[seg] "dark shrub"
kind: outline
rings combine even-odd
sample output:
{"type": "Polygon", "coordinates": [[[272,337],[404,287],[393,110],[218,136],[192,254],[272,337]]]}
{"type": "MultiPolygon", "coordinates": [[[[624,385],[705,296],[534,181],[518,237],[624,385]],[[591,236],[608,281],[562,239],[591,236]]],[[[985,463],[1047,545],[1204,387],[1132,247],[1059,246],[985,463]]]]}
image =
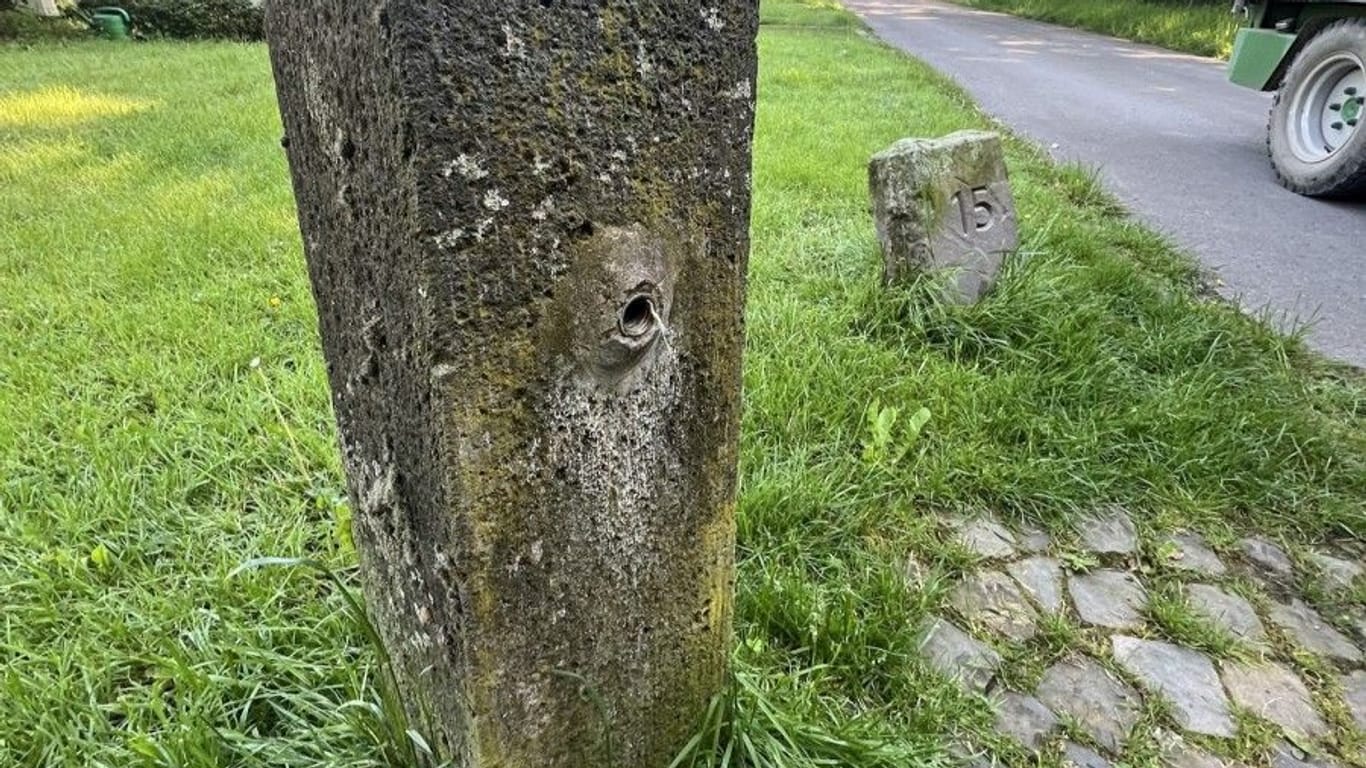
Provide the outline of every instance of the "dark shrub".
{"type": "Polygon", "coordinates": [[[0,41],[36,42],[46,40],[72,39],[89,37],[90,33],[85,25],[66,18],[45,18],[26,10],[18,10],[6,9],[4,0],[0,0],[0,41]]]}
{"type": "Polygon", "coordinates": [[[134,32],[140,36],[194,39],[199,38],[213,38],[243,40],[261,40],[264,35],[263,11],[259,5],[248,0],[114,0],[80,0],[80,7],[87,10],[103,6],[121,7],[131,15],[134,32]]]}

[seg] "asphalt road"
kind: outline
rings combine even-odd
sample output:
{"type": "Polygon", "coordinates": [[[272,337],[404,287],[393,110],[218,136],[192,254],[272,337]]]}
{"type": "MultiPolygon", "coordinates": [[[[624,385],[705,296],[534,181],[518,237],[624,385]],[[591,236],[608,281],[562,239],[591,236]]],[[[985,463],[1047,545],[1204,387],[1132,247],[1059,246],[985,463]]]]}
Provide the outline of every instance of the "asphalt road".
{"type": "Polygon", "coordinates": [[[1311,322],[1310,345],[1335,358],[1366,368],[1366,203],[1331,203],[1300,198],[1276,185],[1265,156],[1265,124],[1271,96],[1228,84],[1223,63],[1074,30],[927,0],[844,0],[880,37],[959,81],[989,114],[1050,149],[1055,157],[1099,167],[1110,189],[1139,217],[1196,255],[1224,281],[1220,290],[1250,311],[1270,311],[1282,328],[1311,322]]]}

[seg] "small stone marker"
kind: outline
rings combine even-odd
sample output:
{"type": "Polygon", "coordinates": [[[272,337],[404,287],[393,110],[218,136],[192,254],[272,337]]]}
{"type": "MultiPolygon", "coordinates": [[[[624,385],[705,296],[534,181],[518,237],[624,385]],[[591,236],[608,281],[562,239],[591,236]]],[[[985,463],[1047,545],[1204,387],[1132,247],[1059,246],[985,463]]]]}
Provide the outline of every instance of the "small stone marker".
{"type": "Polygon", "coordinates": [[[1141,697],[1132,687],[1115,679],[1097,662],[1088,657],[1056,664],[1045,672],[1036,691],[1036,696],[1056,714],[1069,716],[1090,736],[1111,753],[1118,753],[1141,716],[1141,697]]]}
{"type": "Polygon", "coordinates": [[[1210,658],[1198,652],[1168,643],[1117,635],[1111,638],[1115,661],[1151,692],[1164,698],[1171,705],[1176,722],[1184,729],[1201,734],[1226,738],[1234,736],[1236,728],[1229,710],[1228,701],[1210,658]]]}
{"type": "Polygon", "coordinates": [[[896,283],[925,272],[951,268],[957,272],[953,291],[958,299],[975,302],[992,286],[1006,254],[1019,246],[1015,204],[1010,190],[1001,140],[994,132],[962,131],[940,139],[904,139],[873,156],[869,168],[869,183],[877,234],[884,258],[884,283],[896,283]]]}
{"type": "Polygon", "coordinates": [[[354,515],[354,535],[368,608],[391,658],[407,712],[443,762],[468,767],[668,766],[726,682],[731,635],[738,436],[758,20],[756,0],[616,0],[597,2],[474,0],[283,0],[266,3],[267,31],[297,203],[354,515]]]}
{"type": "Polygon", "coordinates": [[[1256,664],[1230,663],[1224,665],[1222,677],[1223,683],[1234,703],[1286,730],[1289,734],[1314,738],[1326,735],[1330,729],[1314,707],[1309,691],[1302,681],[1290,670],[1276,663],[1256,664]]]}

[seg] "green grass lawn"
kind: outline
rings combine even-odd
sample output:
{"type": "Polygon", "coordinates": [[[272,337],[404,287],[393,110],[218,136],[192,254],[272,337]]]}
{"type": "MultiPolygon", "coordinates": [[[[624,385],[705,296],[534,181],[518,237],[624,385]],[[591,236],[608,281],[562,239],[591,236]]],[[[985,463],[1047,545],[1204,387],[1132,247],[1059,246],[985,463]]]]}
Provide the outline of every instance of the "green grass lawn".
{"type": "MultiPolygon", "coordinates": [[[[942,583],[963,561],[936,543],[930,513],[982,509],[1056,528],[1101,503],[1126,503],[1148,528],[1198,524],[1218,547],[1250,528],[1302,542],[1366,535],[1366,389],[1358,377],[1320,365],[1296,341],[1203,296],[1193,264],[1120,213],[1084,170],[1054,168],[1023,143],[1008,146],[1026,242],[995,294],[977,307],[943,306],[929,284],[883,294],[866,193],[866,159],[894,139],[987,125],[961,93],[926,68],[868,39],[840,11],[769,0],[763,32],[744,422],[735,706],[727,743],[768,757],[737,764],[890,766],[937,759],[956,736],[985,729],[989,711],[916,662],[914,626],[942,602],[942,583]],[[938,574],[923,591],[907,590],[902,563],[914,553],[938,574]],[[899,414],[884,444],[871,438],[869,410],[899,414]],[[924,407],[931,419],[917,435],[910,416],[924,407]]],[[[351,576],[347,505],[264,47],[244,44],[159,44],[0,48],[0,753],[1,766],[359,766],[393,764],[397,750],[374,716],[376,661],[341,594],[325,579],[303,571],[230,572],[254,556],[309,556],[351,576]]],[[[1045,636],[1040,654],[1064,652],[1077,636],[1062,626],[1045,636]]]]}
{"type": "Polygon", "coordinates": [[[1122,38],[1205,56],[1225,58],[1231,53],[1238,20],[1230,11],[1231,3],[1187,2],[1176,0],[951,0],[961,4],[1089,30],[1122,38]]]}

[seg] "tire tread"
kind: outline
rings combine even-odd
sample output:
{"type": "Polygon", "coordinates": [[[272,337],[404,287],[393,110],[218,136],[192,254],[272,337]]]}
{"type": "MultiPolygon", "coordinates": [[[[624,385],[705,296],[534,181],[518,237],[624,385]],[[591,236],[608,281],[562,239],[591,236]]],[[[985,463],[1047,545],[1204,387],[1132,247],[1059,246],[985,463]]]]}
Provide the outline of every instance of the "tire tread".
{"type": "Polygon", "coordinates": [[[1310,50],[1316,40],[1339,29],[1347,29],[1359,33],[1363,41],[1362,49],[1366,51],[1366,18],[1348,18],[1331,23],[1319,30],[1314,39],[1307,42],[1291,65],[1280,87],[1274,95],[1268,121],[1266,147],[1277,182],[1289,190],[1305,196],[1336,198],[1366,194],[1366,141],[1360,141],[1359,151],[1345,160],[1326,177],[1311,183],[1301,181],[1284,172],[1277,159],[1273,144],[1273,136],[1276,121],[1279,117],[1278,108],[1299,71],[1304,53],[1310,50]]]}

